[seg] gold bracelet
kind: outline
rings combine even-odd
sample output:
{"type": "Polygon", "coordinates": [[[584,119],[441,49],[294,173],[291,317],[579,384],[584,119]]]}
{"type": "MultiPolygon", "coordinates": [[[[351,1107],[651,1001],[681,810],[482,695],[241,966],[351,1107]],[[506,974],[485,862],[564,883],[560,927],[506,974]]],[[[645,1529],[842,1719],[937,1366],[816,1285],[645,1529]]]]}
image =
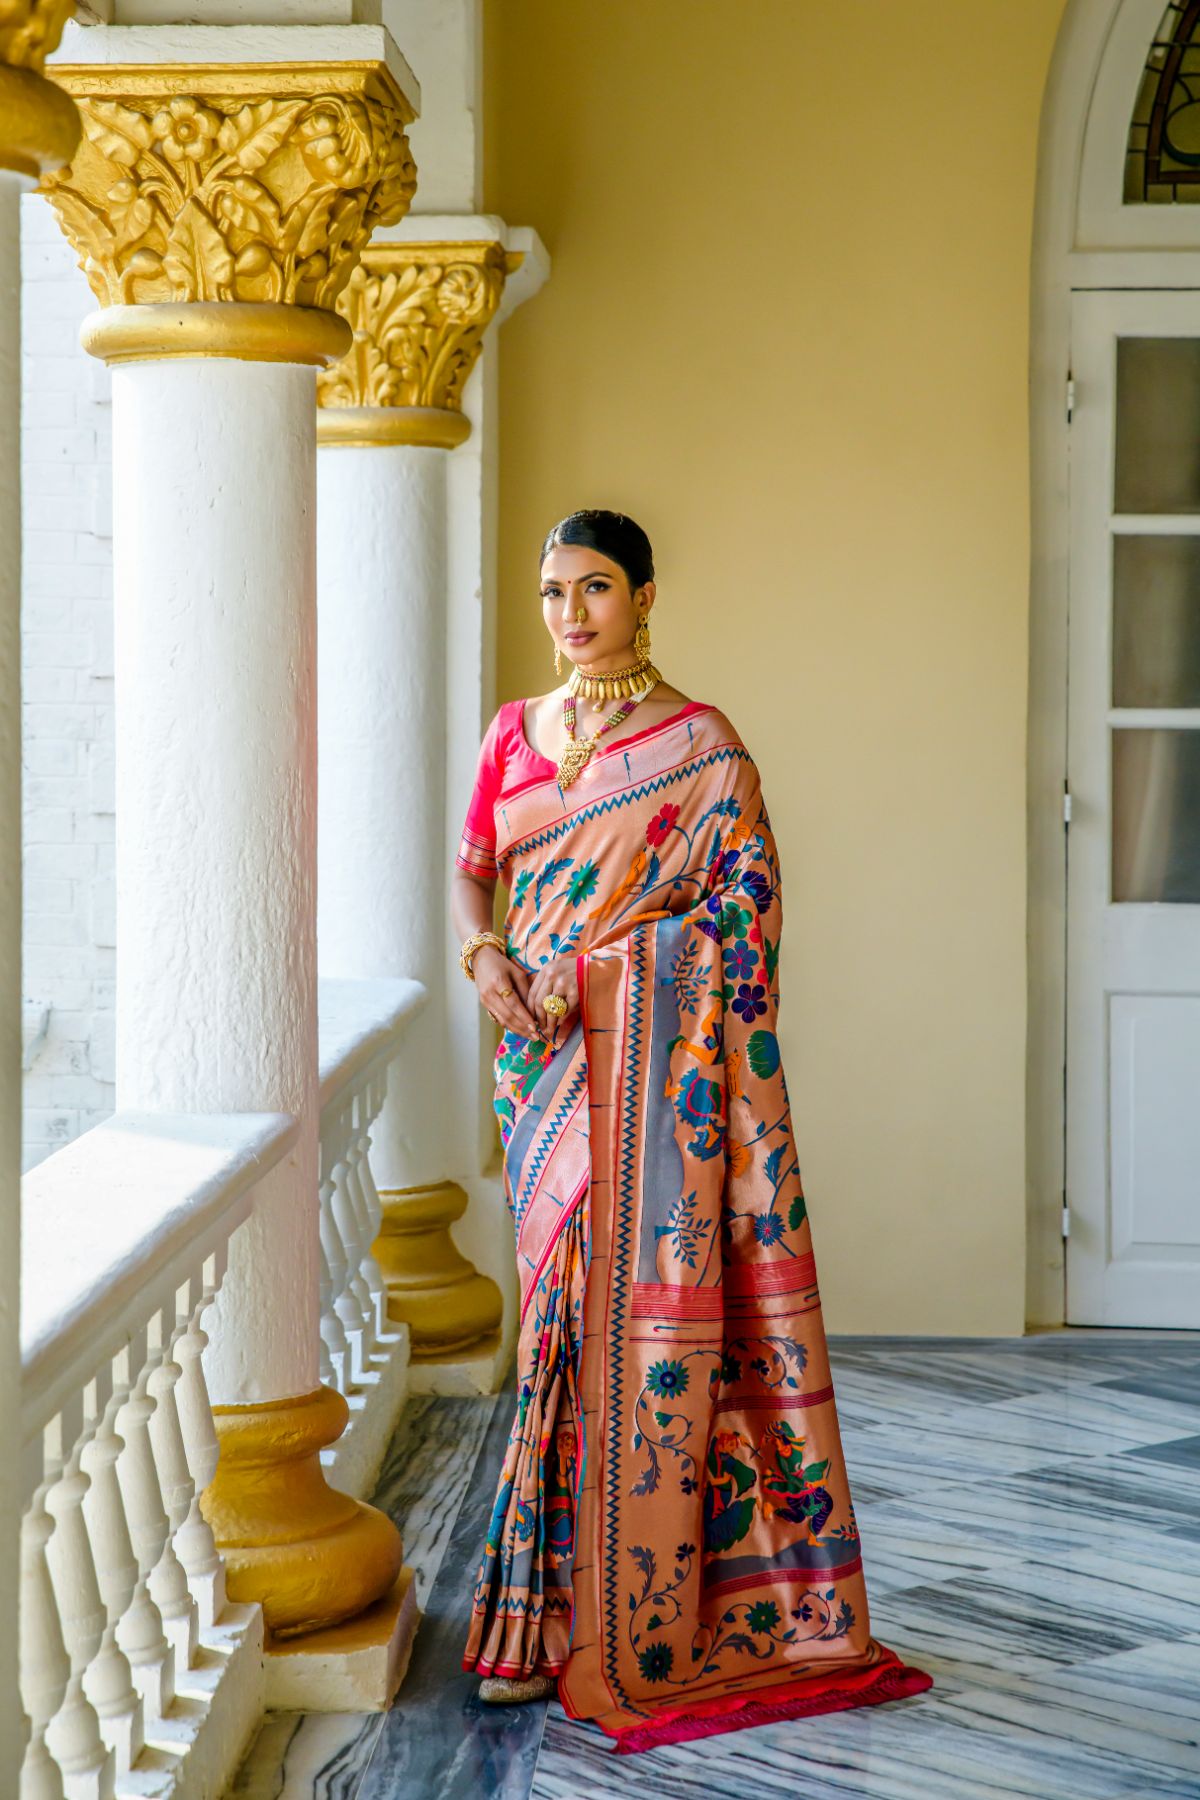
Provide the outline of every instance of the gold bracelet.
{"type": "Polygon", "coordinates": [[[485,931],[472,934],[465,941],[462,946],[459,959],[462,970],[469,979],[474,980],[473,959],[478,950],[486,945],[491,945],[497,948],[501,953],[506,955],[506,947],[503,939],[494,932],[485,931]]]}

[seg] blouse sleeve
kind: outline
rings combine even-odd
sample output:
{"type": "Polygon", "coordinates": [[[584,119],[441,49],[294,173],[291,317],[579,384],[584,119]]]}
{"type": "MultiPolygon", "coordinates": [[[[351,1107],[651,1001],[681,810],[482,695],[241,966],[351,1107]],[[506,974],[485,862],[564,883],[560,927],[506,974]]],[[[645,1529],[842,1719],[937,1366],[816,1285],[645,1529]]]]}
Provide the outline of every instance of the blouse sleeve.
{"type": "Polygon", "coordinates": [[[501,744],[501,713],[497,712],[485,733],[478,757],[476,780],[455,860],[458,867],[481,878],[494,879],[498,873],[494,808],[500,792],[503,774],[503,758],[501,744]]]}

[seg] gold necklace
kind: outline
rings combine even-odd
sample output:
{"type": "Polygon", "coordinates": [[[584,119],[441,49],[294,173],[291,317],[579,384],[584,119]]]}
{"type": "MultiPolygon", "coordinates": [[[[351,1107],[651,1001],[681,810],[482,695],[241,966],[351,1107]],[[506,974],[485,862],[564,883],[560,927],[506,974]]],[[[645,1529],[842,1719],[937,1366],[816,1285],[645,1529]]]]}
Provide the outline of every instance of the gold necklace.
{"type": "Polygon", "coordinates": [[[567,682],[570,695],[605,701],[626,698],[646,692],[662,678],[657,668],[648,659],[644,658],[626,667],[602,673],[587,674],[576,664],[567,682]]]}
{"type": "Polygon", "coordinates": [[[623,702],[592,735],[579,738],[575,735],[576,713],[575,695],[564,696],[563,707],[564,724],[568,740],[558,760],[557,775],[559,786],[564,788],[572,784],[592,755],[600,738],[629,717],[655,684],[651,684],[623,702]]]}

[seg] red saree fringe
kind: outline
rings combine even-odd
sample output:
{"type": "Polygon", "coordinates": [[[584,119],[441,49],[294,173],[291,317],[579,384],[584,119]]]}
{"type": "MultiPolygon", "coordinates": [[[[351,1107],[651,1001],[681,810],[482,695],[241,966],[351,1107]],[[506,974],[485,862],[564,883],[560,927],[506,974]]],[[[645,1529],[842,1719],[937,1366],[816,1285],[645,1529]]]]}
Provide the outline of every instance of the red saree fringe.
{"type": "MultiPolygon", "coordinates": [[[[630,1754],[753,1726],[878,1704],[915,1695],[933,1686],[931,1676],[886,1652],[884,1664],[853,1674],[831,1673],[826,1679],[807,1677],[802,1684],[793,1681],[697,1703],[686,1708],[661,1712],[654,1720],[614,1732],[616,1754],[630,1754]]],[[[576,1718],[564,1696],[560,1696],[569,1717],[576,1718]]]]}

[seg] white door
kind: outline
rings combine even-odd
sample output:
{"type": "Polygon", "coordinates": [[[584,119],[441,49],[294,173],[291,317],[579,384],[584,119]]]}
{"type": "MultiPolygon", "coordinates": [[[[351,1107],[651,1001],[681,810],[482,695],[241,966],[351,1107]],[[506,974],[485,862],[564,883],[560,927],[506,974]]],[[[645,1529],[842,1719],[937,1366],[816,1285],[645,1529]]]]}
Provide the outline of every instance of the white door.
{"type": "Polygon", "coordinates": [[[1076,1324],[1200,1328],[1200,291],[1078,292],[1073,299],[1068,782],[1071,800],[1068,852],[1067,1041],[1067,1321],[1076,1324]]]}

